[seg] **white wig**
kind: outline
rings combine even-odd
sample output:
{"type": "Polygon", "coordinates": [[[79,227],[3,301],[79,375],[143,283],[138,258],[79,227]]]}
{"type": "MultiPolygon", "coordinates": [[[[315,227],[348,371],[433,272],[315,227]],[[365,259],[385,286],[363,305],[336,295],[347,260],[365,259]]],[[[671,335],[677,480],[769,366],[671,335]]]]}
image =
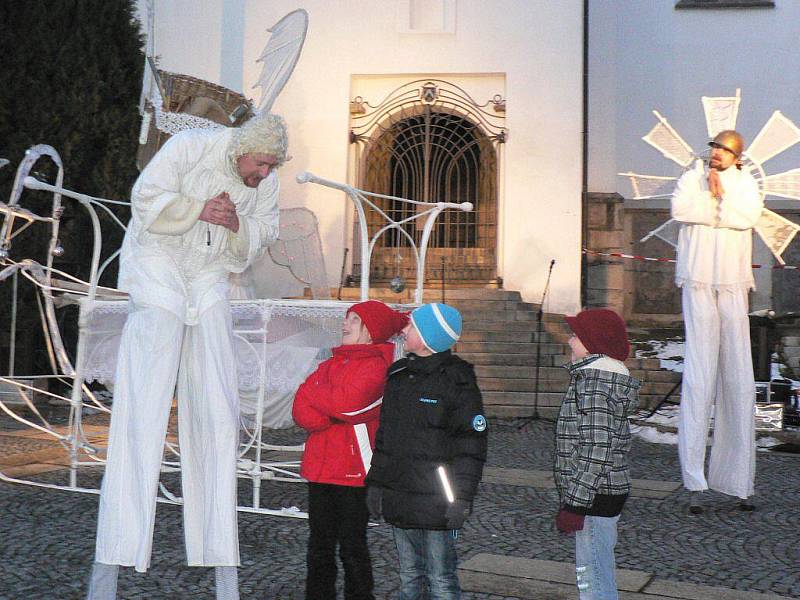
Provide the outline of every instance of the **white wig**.
{"type": "Polygon", "coordinates": [[[249,153],[261,153],[274,156],[278,162],[276,166],[280,166],[287,160],[288,138],[285,120],[280,116],[269,112],[252,118],[236,129],[229,144],[228,156],[233,167],[238,158],[249,153]]]}

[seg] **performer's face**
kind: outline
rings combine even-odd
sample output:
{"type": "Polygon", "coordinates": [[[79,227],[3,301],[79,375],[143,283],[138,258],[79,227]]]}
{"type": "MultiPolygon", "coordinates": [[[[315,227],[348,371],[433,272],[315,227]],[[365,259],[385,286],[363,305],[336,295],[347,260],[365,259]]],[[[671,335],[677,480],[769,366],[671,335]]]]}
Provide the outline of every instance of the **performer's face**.
{"type": "Polygon", "coordinates": [[[367,344],[371,343],[372,341],[368,331],[358,314],[351,312],[345,317],[342,330],[343,332],[342,345],[367,344]]]}
{"type": "Polygon", "coordinates": [[[402,334],[404,338],[404,348],[406,352],[415,354],[419,356],[427,356],[433,354],[425,345],[419,333],[413,323],[409,321],[402,331],[402,334]]]}
{"type": "Polygon", "coordinates": [[[573,334],[568,341],[571,351],[571,360],[577,360],[582,358],[590,354],[581,341],[577,336],[573,334]]]}
{"type": "Polygon", "coordinates": [[[710,168],[720,171],[724,171],[735,163],[736,159],[736,155],[734,153],[727,149],[717,145],[711,145],[711,152],[709,164],[710,168]]]}
{"type": "Polygon", "coordinates": [[[247,187],[256,188],[260,183],[264,179],[268,176],[271,170],[279,163],[275,156],[262,153],[248,153],[237,158],[236,163],[238,173],[244,183],[247,187]]]}

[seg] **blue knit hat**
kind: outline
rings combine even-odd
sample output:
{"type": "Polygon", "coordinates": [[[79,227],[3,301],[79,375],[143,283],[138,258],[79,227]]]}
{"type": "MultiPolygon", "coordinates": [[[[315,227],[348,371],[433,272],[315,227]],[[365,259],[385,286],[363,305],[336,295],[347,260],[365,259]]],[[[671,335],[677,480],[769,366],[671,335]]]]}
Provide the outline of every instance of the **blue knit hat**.
{"type": "Polygon", "coordinates": [[[442,352],[453,346],[459,338],[462,330],[462,318],[458,310],[448,305],[440,303],[432,303],[420,306],[411,313],[411,320],[426,347],[434,353],[442,352]]]}

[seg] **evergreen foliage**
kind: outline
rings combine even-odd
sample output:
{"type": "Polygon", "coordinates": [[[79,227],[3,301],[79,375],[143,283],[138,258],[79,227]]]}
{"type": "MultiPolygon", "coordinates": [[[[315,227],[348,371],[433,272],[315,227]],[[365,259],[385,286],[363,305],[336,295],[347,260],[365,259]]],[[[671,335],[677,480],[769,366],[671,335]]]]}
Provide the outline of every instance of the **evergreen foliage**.
{"type": "MultiPolygon", "coordinates": [[[[21,2],[0,2],[0,56],[4,56],[0,77],[0,156],[11,163],[0,171],[0,199],[8,202],[16,169],[28,147],[44,143],[56,148],[64,164],[64,187],[95,196],[127,201],[137,173],[135,164],[139,127],[138,104],[143,71],[143,43],[132,0],[25,0],[21,2]]],[[[87,212],[75,201],[64,197],[60,236],[65,253],[55,266],[87,280],[92,247],[92,228],[87,212]]],[[[33,289],[20,281],[21,302],[18,346],[22,345],[17,372],[45,369],[45,354],[41,339],[33,289]]],[[[43,263],[51,230],[44,224],[36,224],[15,239],[10,253],[13,259],[32,258],[43,263]]],[[[0,282],[0,373],[6,372],[9,331],[8,309],[11,299],[9,281],[0,282]]],[[[104,257],[120,247],[122,232],[101,209],[99,214],[104,234],[104,257]]],[[[25,191],[21,204],[39,214],[50,216],[52,194],[25,191]]],[[[56,167],[45,158],[35,165],[35,176],[54,184],[56,167]]],[[[118,206],[111,208],[124,224],[130,217],[129,208],[118,206]]],[[[112,268],[102,282],[113,285],[116,271],[112,268]]]]}

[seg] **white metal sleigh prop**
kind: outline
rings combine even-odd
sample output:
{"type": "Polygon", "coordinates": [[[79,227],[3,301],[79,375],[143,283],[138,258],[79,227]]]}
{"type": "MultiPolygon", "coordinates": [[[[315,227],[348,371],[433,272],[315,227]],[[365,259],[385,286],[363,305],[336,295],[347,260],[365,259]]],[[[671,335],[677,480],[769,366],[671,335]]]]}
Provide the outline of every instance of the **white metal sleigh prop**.
{"type": "MultiPolygon", "coordinates": [[[[98,209],[108,212],[116,226],[125,227],[106,205],[128,203],[97,198],[63,188],[63,164],[55,148],[40,144],[29,149],[19,165],[8,203],[0,202],[0,285],[12,285],[10,361],[7,374],[0,376],[0,385],[14,391],[13,399],[0,394],[0,411],[18,422],[61,443],[69,460],[65,483],[56,483],[52,478],[12,477],[0,471],[1,481],[89,493],[100,493],[96,487],[79,485],[82,469],[104,465],[104,448],[84,424],[85,415],[112,412],[91,389],[93,381],[113,388],[117,350],[128,307],[126,293],[98,284],[103,273],[118,256],[117,250],[101,262],[102,238],[98,209]],[[13,372],[18,285],[27,283],[35,286],[50,373],[43,375],[23,375],[13,372]],[[62,214],[78,206],[88,212],[93,226],[92,257],[87,281],[54,267],[54,258],[64,253],[58,236],[62,214]],[[12,257],[12,240],[29,227],[50,228],[45,261],[12,257]],[[70,304],[78,306],[78,341],[74,357],[70,356],[58,327],[57,308],[70,304]],[[51,211],[46,215],[36,214],[20,204],[26,189],[52,192],[51,211]],[[44,415],[38,397],[66,405],[68,413],[65,425],[55,426],[44,415]],[[42,157],[49,157],[59,169],[52,185],[31,176],[33,166],[42,157]],[[59,386],[70,391],[61,394],[51,391],[59,386]]],[[[299,481],[299,453],[286,460],[286,452],[302,452],[302,445],[288,446],[271,443],[270,431],[291,426],[291,405],[296,388],[340,340],[342,320],[350,303],[330,300],[289,300],[254,297],[260,286],[236,280],[237,299],[231,302],[238,370],[241,419],[238,477],[251,481],[252,497],[238,505],[240,511],[299,517],[307,516],[297,509],[261,507],[262,481],[299,481]]],[[[416,303],[422,300],[426,249],[436,218],[445,209],[472,210],[471,203],[426,203],[374,194],[303,172],[297,182],[321,185],[340,190],[355,204],[361,259],[361,299],[368,298],[371,253],[381,235],[393,229],[406,238],[417,262],[416,303]],[[376,197],[414,204],[415,212],[405,219],[394,221],[375,202],[376,197]],[[387,222],[370,237],[365,211],[376,210],[387,222]],[[419,218],[424,224],[418,241],[403,226],[419,218]]],[[[262,260],[263,265],[313,290],[316,298],[325,297],[329,291],[315,216],[303,208],[282,210],[280,236],[262,260]]],[[[308,25],[306,11],[294,11],[271,29],[273,35],[261,56],[269,70],[262,78],[266,95],[259,108],[267,111],[293,69],[308,25]]],[[[178,471],[180,450],[173,432],[167,433],[162,473],[178,471]]],[[[158,96],[153,96],[156,121],[167,119],[172,134],[181,118],[159,115],[158,96]]],[[[159,502],[180,503],[182,499],[165,487],[162,480],[159,502]]],[[[190,118],[184,127],[198,126],[190,118]]],[[[202,127],[220,126],[210,121],[202,127]]]]}
{"type": "MultiPolygon", "coordinates": [[[[79,485],[78,476],[82,467],[103,465],[105,455],[86,432],[82,423],[85,413],[111,412],[88,387],[93,381],[113,386],[117,347],[128,309],[125,292],[98,285],[99,278],[118,252],[101,263],[101,233],[96,208],[113,201],[88,196],[60,187],[63,176],[60,157],[52,147],[40,145],[30,149],[19,166],[10,202],[0,204],[3,220],[1,234],[0,282],[12,282],[15,291],[21,278],[37,287],[41,318],[52,374],[29,376],[14,374],[12,369],[0,382],[17,390],[17,399],[12,403],[0,398],[0,410],[25,425],[52,436],[63,445],[69,456],[69,483],[59,484],[8,476],[0,472],[0,480],[66,490],[95,493],[100,490],[79,485]],[[52,258],[63,253],[58,237],[63,198],[75,199],[90,214],[94,233],[90,280],[83,281],[54,267],[52,258]],[[30,225],[50,225],[47,259],[43,264],[30,259],[13,260],[9,252],[13,238],[30,225]],[[56,309],[69,303],[78,305],[78,342],[74,360],[70,359],[59,330],[56,309]],[[51,425],[34,402],[34,393],[65,402],[70,410],[65,428],[51,425]],[[53,192],[51,215],[40,216],[20,206],[20,198],[25,188],[53,192]],[[48,156],[60,167],[55,185],[46,184],[28,175],[33,165],[42,156],[48,156]],[[53,393],[33,383],[48,380],[62,382],[72,391],[68,396],[53,393]]],[[[299,481],[297,460],[269,460],[269,451],[301,451],[303,446],[283,446],[270,443],[268,431],[291,426],[291,405],[296,388],[340,340],[342,320],[350,303],[330,300],[251,299],[231,301],[238,368],[242,431],[237,475],[252,481],[252,501],[239,507],[240,511],[303,517],[307,515],[294,509],[271,509],[260,506],[261,481],[299,481]]],[[[361,298],[367,299],[369,288],[369,258],[379,236],[393,228],[408,238],[419,268],[414,301],[422,300],[425,252],[436,218],[445,209],[472,210],[471,203],[424,203],[393,197],[417,206],[418,213],[401,221],[390,220],[370,238],[366,227],[365,210],[373,209],[383,213],[370,197],[384,197],[304,173],[297,176],[300,183],[315,183],[343,191],[354,202],[359,222],[362,263],[361,298]],[[419,245],[402,227],[415,218],[425,220],[419,245]]],[[[168,434],[161,472],[178,471],[180,448],[168,434]]],[[[159,501],[177,503],[182,501],[162,484],[159,501]]],[[[15,293],[12,314],[17,310],[15,293]]]]}

